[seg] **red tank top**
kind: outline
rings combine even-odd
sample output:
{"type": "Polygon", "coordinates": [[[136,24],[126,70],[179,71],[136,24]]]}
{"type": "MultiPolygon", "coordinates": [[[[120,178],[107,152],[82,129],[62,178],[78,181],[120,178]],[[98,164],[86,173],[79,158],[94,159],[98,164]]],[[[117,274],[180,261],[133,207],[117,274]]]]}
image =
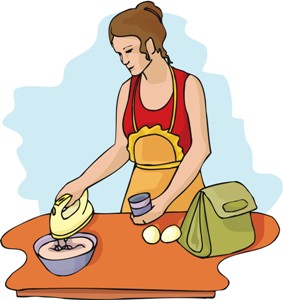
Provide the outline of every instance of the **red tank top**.
{"type": "MultiPolygon", "coordinates": [[[[123,127],[124,133],[127,138],[130,134],[135,132],[133,122],[133,115],[132,111],[133,107],[133,102],[134,100],[135,115],[136,125],[138,130],[144,126],[152,127],[159,124],[163,130],[168,130],[170,126],[173,110],[173,94],[169,101],[161,108],[157,110],[151,110],[144,107],[140,97],[140,83],[141,75],[137,76],[132,76],[131,80],[128,100],[123,119],[123,127]],[[135,100],[134,98],[134,89],[136,84],[135,100]]],[[[189,74],[176,68],[172,68],[175,74],[177,98],[176,113],[175,121],[171,132],[179,137],[179,146],[183,148],[183,153],[186,154],[191,145],[191,133],[189,119],[185,105],[184,88],[185,90],[185,82],[189,74]]]]}

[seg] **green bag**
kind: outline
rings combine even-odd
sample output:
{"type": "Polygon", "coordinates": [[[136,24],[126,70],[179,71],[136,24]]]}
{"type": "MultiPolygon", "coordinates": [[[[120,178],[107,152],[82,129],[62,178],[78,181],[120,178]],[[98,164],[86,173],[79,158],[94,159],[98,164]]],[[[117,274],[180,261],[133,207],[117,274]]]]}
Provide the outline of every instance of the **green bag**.
{"type": "Polygon", "coordinates": [[[199,257],[208,257],[233,253],[249,246],[255,241],[255,235],[250,213],[257,208],[253,197],[243,184],[236,182],[227,182],[204,188],[197,193],[193,200],[183,221],[181,228],[182,233],[178,241],[187,251],[199,257]]]}

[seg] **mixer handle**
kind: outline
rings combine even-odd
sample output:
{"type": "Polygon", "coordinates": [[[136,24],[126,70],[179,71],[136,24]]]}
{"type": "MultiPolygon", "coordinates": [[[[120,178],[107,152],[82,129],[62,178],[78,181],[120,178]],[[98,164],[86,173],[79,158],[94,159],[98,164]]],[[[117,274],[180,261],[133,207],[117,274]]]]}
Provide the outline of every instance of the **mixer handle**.
{"type": "Polygon", "coordinates": [[[72,197],[70,194],[65,194],[63,195],[58,199],[55,201],[55,205],[59,206],[63,204],[64,203],[66,203],[66,201],[70,201],[72,197]]]}

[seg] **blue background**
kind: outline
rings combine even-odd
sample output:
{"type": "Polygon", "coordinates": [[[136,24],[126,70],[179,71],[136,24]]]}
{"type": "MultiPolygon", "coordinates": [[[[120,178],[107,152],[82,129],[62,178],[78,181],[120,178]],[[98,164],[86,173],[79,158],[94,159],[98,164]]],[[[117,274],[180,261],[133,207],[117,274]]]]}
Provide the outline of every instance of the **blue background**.
{"type": "MultiPolygon", "coordinates": [[[[96,41],[90,49],[70,62],[65,69],[63,82],[57,87],[26,87],[17,89],[14,94],[15,102],[15,109],[4,121],[5,125],[22,135],[23,143],[18,150],[19,157],[28,175],[19,188],[20,195],[25,198],[38,200],[41,214],[49,212],[59,189],[67,182],[78,176],[114,142],[116,101],[120,86],[130,75],[110,46],[108,38],[108,24],[113,16],[108,16],[100,24],[96,41]]],[[[232,102],[228,83],[223,75],[206,73],[203,70],[207,56],[207,50],[205,46],[187,36],[185,32],[186,20],[170,14],[164,14],[164,22],[167,32],[165,47],[175,67],[193,74],[200,78],[205,90],[212,153],[204,165],[202,171],[206,185],[235,180],[243,183],[253,195],[261,212],[267,212],[278,199],[282,189],[282,182],[275,175],[255,173],[252,166],[252,155],[251,150],[245,138],[243,120],[232,118],[232,102]]],[[[119,212],[132,168],[132,163],[128,162],[123,168],[90,189],[90,198],[97,212],[119,212]]]]}

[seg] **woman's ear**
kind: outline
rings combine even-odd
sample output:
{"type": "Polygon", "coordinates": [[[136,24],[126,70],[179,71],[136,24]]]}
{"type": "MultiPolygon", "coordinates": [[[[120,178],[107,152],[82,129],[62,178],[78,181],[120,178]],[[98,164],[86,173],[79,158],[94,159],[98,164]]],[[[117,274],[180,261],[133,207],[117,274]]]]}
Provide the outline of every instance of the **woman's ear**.
{"type": "Polygon", "coordinates": [[[146,48],[149,55],[150,55],[154,54],[156,50],[155,49],[154,43],[152,39],[153,38],[149,38],[146,42],[146,48]]]}

